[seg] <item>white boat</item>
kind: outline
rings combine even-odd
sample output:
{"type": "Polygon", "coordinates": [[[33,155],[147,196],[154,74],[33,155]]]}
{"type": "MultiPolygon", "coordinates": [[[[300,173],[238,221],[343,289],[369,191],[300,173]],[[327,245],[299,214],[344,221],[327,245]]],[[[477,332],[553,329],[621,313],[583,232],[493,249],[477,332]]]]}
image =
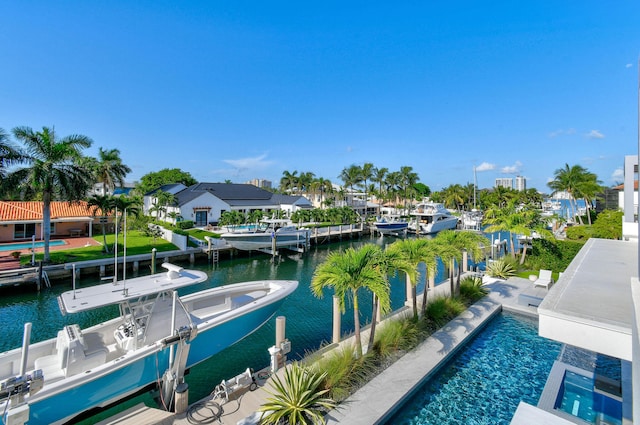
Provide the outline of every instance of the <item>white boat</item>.
{"type": "Polygon", "coordinates": [[[407,233],[408,225],[408,221],[404,219],[399,216],[388,215],[377,219],[373,224],[377,232],[378,232],[382,235],[393,235],[397,236],[402,235],[407,233]]]}
{"type": "Polygon", "coordinates": [[[279,248],[285,248],[294,249],[307,246],[309,242],[310,230],[297,228],[289,219],[265,219],[258,224],[255,228],[249,230],[223,233],[221,236],[228,244],[237,249],[247,251],[256,250],[267,251],[279,248]]]}
{"type": "Polygon", "coordinates": [[[173,393],[187,369],[203,361],[255,331],[273,315],[283,300],[296,289],[298,282],[269,280],[231,284],[178,297],[177,289],[205,281],[208,277],[206,273],[165,263],[168,272],[68,291],[59,296],[59,305],[63,314],[71,314],[113,305],[119,305],[120,317],[83,329],[76,324],[65,326],[55,338],[30,344],[30,323],[25,326],[23,347],[0,354],[1,404],[4,423],[24,423],[25,414],[29,425],[66,423],[81,413],[94,408],[105,407],[125,397],[155,386],[162,379],[161,393],[167,406],[171,405],[173,393]]]}
{"type": "Polygon", "coordinates": [[[423,201],[417,205],[415,209],[410,212],[412,217],[408,227],[409,231],[418,234],[432,234],[444,230],[457,228],[458,218],[449,212],[442,203],[436,203],[428,201],[423,201]]]}

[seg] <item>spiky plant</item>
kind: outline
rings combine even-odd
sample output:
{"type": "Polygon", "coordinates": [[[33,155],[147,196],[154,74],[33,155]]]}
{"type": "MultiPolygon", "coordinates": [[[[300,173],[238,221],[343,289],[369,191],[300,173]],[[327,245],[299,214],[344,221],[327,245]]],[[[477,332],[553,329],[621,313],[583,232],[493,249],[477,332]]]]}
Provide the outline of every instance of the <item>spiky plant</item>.
{"type": "Polygon", "coordinates": [[[516,274],[516,270],[511,261],[504,258],[499,260],[494,261],[487,266],[486,273],[490,276],[503,279],[508,279],[516,274]]]}
{"type": "Polygon", "coordinates": [[[294,363],[284,370],[284,378],[282,379],[277,375],[273,375],[273,380],[271,384],[272,389],[266,391],[272,396],[257,410],[263,413],[260,420],[262,424],[312,424],[316,425],[325,423],[323,415],[324,411],[335,407],[335,402],[324,395],[330,390],[319,388],[326,377],[326,373],[318,373],[294,363]]]}

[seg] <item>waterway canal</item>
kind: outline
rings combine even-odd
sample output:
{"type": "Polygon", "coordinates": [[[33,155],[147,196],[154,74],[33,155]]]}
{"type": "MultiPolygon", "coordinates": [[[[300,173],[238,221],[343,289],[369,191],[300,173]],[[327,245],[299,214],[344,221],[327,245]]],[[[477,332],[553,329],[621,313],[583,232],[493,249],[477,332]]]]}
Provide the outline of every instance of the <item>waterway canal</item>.
{"type": "MultiPolygon", "coordinates": [[[[331,340],[332,330],[332,291],[327,291],[322,299],[314,297],[310,289],[310,283],[315,269],[331,251],[360,246],[365,243],[375,243],[383,246],[397,240],[392,237],[365,237],[313,247],[305,254],[292,253],[275,259],[268,255],[256,253],[246,256],[223,260],[215,266],[206,263],[186,264],[182,266],[207,271],[210,277],[206,282],[180,291],[180,295],[222,285],[252,280],[269,279],[299,280],[299,287],[284,303],[276,315],[286,317],[286,336],[292,343],[292,352],[288,358],[296,360],[331,340]]],[[[0,300],[0,315],[4,328],[4,338],[0,339],[0,350],[4,351],[21,346],[24,322],[33,322],[32,342],[55,337],[59,329],[68,324],[76,323],[85,328],[113,317],[119,313],[116,305],[98,310],[63,317],[58,310],[57,295],[72,288],[71,281],[45,290],[38,294],[6,290],[0,300]]],[[[250,367],[257,370],[269,365],[268,347],[274,344],[275,334],[275,316],[263,327],[237,344],[193,368],[185,379],[189,385],[189,400],[194,402],[208,395],[221,380],[230,378],[250,367]]],[[[153,399],[148,395],[141,395],[90,418],[82,423],[90,424],[108,417],[140,402],[153,406],[153,399]]],[[[401,308],[404,301],[404,277],[395,277],[391,279],[393,309],[401,308]]],[[[369,323],[371,314],[371,298],[363,296],[360,303],[362,323],[369,323]]],[[[349,308],[342,320],[342,334],[350,333],[353,329],[353,314],[349,308]]],[[[96,277],[77,281],[78,286],[96,284],[96,277]]]]}

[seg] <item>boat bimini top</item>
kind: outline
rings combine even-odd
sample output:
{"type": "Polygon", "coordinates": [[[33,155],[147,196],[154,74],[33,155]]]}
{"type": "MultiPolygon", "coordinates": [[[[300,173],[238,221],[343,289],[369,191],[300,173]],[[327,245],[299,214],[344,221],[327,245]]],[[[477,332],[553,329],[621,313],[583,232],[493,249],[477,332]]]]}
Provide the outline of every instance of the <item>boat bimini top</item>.
{"type": "Polygon", "coordinates": [[[131,300],[196,284],[207,280],[208,276],[205,272],[197,270],[186,270],[179,266],[169,263],[163,263],[162,267],[167,268],[167,273],[161,273],[129,279],[112,283],[102,284],[64,292],[58,298],[59,308],[63,315],[90,310],[109,305],[118,304],[131,300]]]}

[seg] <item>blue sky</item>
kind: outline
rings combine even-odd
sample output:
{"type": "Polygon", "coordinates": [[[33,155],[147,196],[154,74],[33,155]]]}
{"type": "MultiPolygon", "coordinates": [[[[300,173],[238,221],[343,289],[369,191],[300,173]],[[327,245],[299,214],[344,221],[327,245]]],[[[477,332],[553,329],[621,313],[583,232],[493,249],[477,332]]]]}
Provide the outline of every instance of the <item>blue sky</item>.
{"type": "Polygon", "coordinates": [[[95,141],[88,154],[97,155],[98,147],[119,149],[124,162],[131,167],[130,182],[161,168],[181,168],[202,182],[245,181],[260,177],[278,183],[284,171],[310,172],[338,183],[341,169],[366,162],[395,171],[409,165],[433,191],[455,183],[472,183],[475,165],[479,187],[491,187],[496,177],[526,176],[528,185],[548,193],[547,182],[565,163],[584,166],[608,186],[621,181],[624,156],[638,153],[638,59],[640,55],[640,3],[636,0],[604,1],[399,1],[395,2],[185,1],[24,1],[0,3],[0,127],[9,130],[17,126],[55,126],[58,135],[85,134],[95,141]]]}

